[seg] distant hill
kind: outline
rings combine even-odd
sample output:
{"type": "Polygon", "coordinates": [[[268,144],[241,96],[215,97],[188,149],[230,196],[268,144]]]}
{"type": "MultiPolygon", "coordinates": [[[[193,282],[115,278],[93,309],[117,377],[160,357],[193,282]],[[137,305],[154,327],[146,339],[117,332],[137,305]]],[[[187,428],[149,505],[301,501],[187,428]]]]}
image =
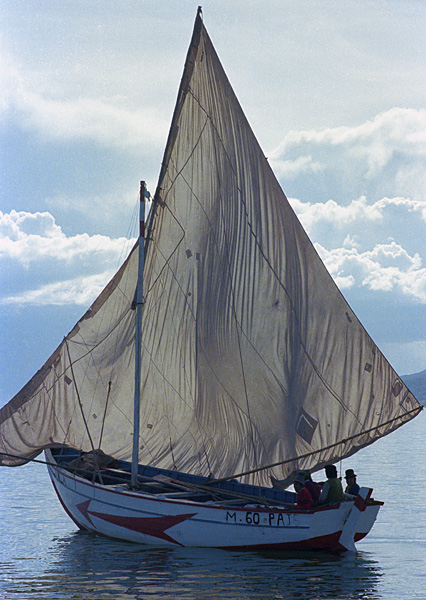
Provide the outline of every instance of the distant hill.
{"type": "Polygon", "coordinates": [[[426,370],[421,371],[421,372],[409,375],[402,376],[402,379],[407,386],[421,404],[426,405],[426,370]]]}

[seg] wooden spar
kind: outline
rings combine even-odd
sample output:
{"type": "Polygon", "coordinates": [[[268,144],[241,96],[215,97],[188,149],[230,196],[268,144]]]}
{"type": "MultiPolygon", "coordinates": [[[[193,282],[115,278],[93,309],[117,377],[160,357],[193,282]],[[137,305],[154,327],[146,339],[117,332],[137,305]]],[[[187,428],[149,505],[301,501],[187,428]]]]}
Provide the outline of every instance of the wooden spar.
{"type": "MultiPolygon", "coordinates": [[[[158,475],[151,478],[155,481],[162,482],[165,484],[178,488],[190,491],[204,493],[219,496],[227,496],[238,499],[245,499],[246,501],[257,502],[261,502],[266,505],[273,504],[270,500],[260,495],[254,495],[242,493],[206,485],[187,482],[185,482],[166,476],[158,475]]],[[[280,502],[282,506],[286,503],[280,502]]],[[[215,479],[211,481],[214,483],[215,479]]]]}
{"type": "Polygon", "coordinates": [[[138,275],[136,293],[136,320],[135,343],[135,380],[134,403],[133,441],[132,456],[131,479],[131,488],[136,488],[138,484],[139,444],[140,420],[140,409],[141,361],[141,344],[142,322],[143,292],[144,249],[145,221],[145,205],[146,185],[144,181],[140,182],[140,228],[138,242],[139,255],[138,260],[138,275]]]}

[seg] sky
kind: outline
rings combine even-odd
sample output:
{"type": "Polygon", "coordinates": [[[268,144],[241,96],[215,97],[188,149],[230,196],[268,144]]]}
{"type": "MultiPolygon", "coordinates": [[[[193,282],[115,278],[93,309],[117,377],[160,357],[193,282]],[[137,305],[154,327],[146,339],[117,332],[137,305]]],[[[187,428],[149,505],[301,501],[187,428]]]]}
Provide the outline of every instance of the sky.
{"type": "MultiPolygon", "coordinates": [[[[198,3],[191,0],[3,0],[0,26],[0,406],[13,396],[46,360],[99,293],[126,256],[136,234],[139,182],[143,178],[154,192],[198,3]]],[[[400,375],[415,373],[426,368],[426,0],[300,0],[206,0],[203,6],[204,23],[252,127],[291,204],[340,289],[371,336],[400,375]]]]}

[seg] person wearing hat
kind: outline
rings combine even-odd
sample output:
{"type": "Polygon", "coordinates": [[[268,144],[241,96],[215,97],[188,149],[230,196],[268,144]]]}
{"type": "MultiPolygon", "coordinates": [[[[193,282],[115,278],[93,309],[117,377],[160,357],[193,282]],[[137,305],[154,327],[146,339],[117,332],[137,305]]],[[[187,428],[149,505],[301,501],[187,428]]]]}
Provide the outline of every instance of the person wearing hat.
{"type": "Polygon", "coordinates": [[[345,497],[342,486],[341,482],[337,475],[337,470],[335,465],[325,465],[325,471],[327,479],[323,486],[319,501],[321,504],[325,504],[344,501],[345,497]]]}
{"type": "Polygon", "coordinates": [[[356,482],[356,475],[352,469],[348,469],[345,473],[345,478],[347,485],[346,489],[345,490],[345,494],[349,494],[351,496],[357,496],[359,492],[360,488],[360,487],[356,482]]]}
{"type": "Polygon", "coordinates": [[[295,479],[293,483],[297,495],[296,499],[295,508],[301,510],[308,510],[313,508],[314,503],[312,497],[310,493],[305,486],[305,478],[303,474],[298,474],[295,479]]]}

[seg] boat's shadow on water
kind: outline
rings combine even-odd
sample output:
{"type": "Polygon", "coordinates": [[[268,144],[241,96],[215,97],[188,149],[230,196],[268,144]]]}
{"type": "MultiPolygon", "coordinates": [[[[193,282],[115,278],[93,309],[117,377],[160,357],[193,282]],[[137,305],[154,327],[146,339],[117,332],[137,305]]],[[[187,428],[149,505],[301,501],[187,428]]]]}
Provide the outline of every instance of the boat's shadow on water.
{"type": "Polygon", "coordinates": [[[242,552],[189,548],[157,548],[104,539],[85,532],[77,532],[60,539],[53,540],[50,550],[50,561],[41,572],[37,583],[32,576],[31,587],[37,590],[37,598],[83,598],[87,600],[106,600],[158,598],[201,599],[225,598],[229,600],[242,600],[246,598],[255,598],[264,600],[329,598],[338,599],[381,599],[378,583],[382,574],[377,562],[367,553],[338,556],[317,552],[271,553],[259,552],[242,552]]]}

